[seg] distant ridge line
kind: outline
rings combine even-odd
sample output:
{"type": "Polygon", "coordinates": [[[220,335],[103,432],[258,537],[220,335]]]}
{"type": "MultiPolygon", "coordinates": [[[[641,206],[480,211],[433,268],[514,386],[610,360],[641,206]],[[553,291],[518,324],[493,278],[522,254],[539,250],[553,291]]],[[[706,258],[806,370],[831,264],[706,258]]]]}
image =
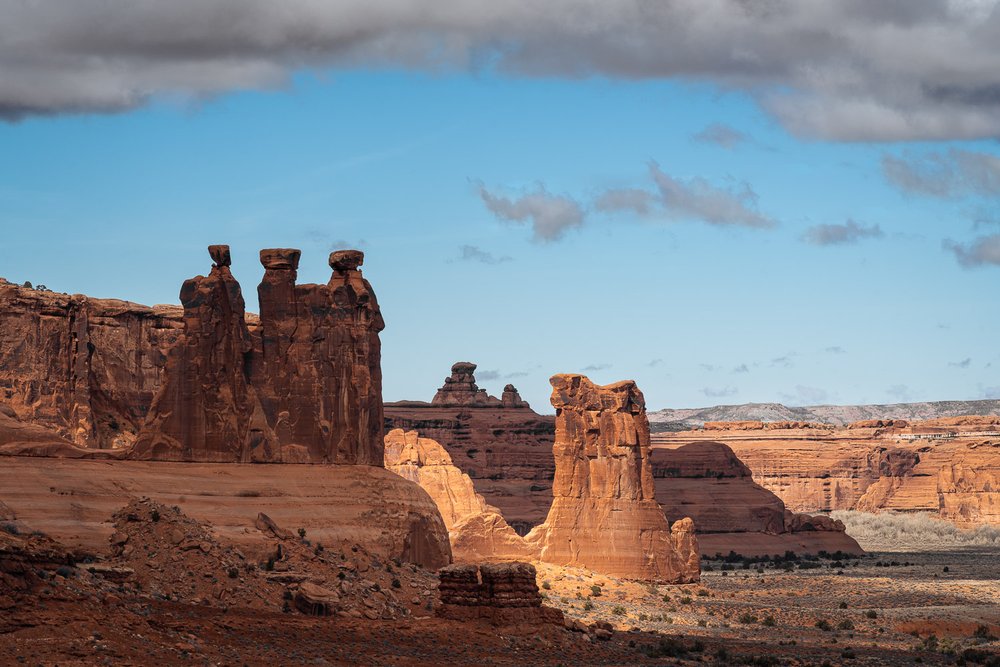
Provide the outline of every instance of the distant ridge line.
{"type": "Polygon", "coordinates": [[[702,408],[673,409],[667,408],[647,413],[653,431],[676,431],[702,427],[706,421],[802,421],[826,423],[838,426],[845,426],[852,422],[870,419],[894,419],[921,420],[968,415],[987,416],[1000,416],[1000,399],[983,399],[985,400],[947,401],[837,406],[833,405],[822,405],[793,407],[778,403],[749,403],[734,405],[720,405],[702,408]]]}

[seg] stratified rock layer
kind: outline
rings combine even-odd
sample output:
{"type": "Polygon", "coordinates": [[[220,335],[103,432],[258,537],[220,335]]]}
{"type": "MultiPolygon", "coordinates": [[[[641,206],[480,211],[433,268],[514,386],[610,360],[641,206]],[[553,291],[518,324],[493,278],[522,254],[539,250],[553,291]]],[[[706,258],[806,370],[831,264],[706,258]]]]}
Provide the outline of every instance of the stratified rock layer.
{"type": "Polygon", "coordinates": [[[386,431],[398,428],[419,433],[440,443],[449,453],[454,464],[475,481],[477,490],[489,504],[499,508],[512,527],[522,536],[544,520],[552,501],[551,487],[554,471],[552,452],[555,428],[553,416],[536,414],[520,397],[515,386],[507,384],[500,399],[488,395],[475,384],[475,364],[458,361],[433,402],[405,401],[385,404],[386,431]]]}
{"type": "Polygon", "coordinates": [[[209,251],[216,263],[209,276],[186,280],[180,294],[184,309],[184,334],[171,352],[161,390],[133,450],[133,458],[183,461],[320,463],[382,465],[382,412],[379,332],[385,327],[372,289],[357,268],[364,259],[360,251],[338,251],[329,257],[333,275],[328,285],[295,285],[299,250],[271,249],[260,251],[265,274],[258,291],[261,308],[259,325],[248,329],[240,287],[230,273],[228,246],[212,246],[209,251]]]}
{"type": "Polygon", "coordinates": [[[538,545],[541,560],[559,565],[583,567],[614,576],[673,582],[691,582],[699,579],[696,541],[690,521],[681,523],[673,537],[665,515],[656,500],[650,455],[649,432],[643,395],[632,380],[599,387],[582,375],[569,374],[552,376],[552,404],[556,409],[556,423],[554,500],[545,523],[528,534],[527,541],[538,545]]]}
{"type": "Polygon", "coordinates": [[[132,445],[158,387],[166,355],[183,331],[180,306],[146,306],[118,300],[63,294],[17,286],[0,279],[0,403],[6,404],[22,422],[50,429],[55,437],[83,447],[122,448],[132,445]]]}
{"type": "Polygon", "coordinates": [[[521,562],[505,563],[476,565],[454,565],[441,569],[439,573],[439,589],[441,604],[437,613],[444,618],[466,621],[480,619],[499,625],[551,623],[563,624],[562,611],[542,606],[542,599],[537,586],[535,566],[521,562]]]}
{"type": "Polygon", "coordinates": [[[899,424],[899,419],[887,426],[887,420],[822,432],[807,429],[764,432],[698,430],[654,435],[654,445],[674,448],[690,442],[722,440],[752,472],[754,481],[780,498],[788,509],[795,512],[815,512],[836,510],[928,512],[967,528],[983,525],[1000,525],[1000,428],[995,417],[960,417],[899,424]]]}
{"type": "Polygon", "coordinates": [[[845,533],[843,525],[828,518],[793,515],[776,495],[754,482],[750,470],[726,444],[710,441],[699,441],[673,448],[654,448],[651,455],[656,491],[668,520],[673,521],[689,515],[694,520],[702,553],[711,556],[733,552],[748,556],[773,555],[793,551],[800,555],[827,552],[863,553],[856,541],[845,533]]]}

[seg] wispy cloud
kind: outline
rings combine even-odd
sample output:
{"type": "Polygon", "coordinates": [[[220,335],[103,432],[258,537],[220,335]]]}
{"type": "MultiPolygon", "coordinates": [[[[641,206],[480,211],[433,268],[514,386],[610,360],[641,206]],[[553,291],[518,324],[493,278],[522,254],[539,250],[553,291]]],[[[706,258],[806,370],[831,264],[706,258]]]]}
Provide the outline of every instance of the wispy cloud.
{"type": "Polygon", "coordinates": [[[461,245],[459,248],[459,254],[458,259],[464,261],[469,261],[492,265],[512,261],[511,256],[497,256],[476,246],[468,245],[461,245]]]}
{"type": "Polygon", "coordinates": [[[714,144],[723,148],[731,150],[740,144],[748,140],[747,135],[740,131],[728,125],[720,123],[714,123],[707,126],[698,133],[694,135],[694,139],[700,142],[714,144]]]}
{"type": "Polygon", "coordinates": [[[966,369],[971,365],[972,359],[970,358],[966,358],[962,360],[954,362],[950,362],[947,364],[951,367],[966,369]]]}
{"type": "Polygon", "coordinates": [[[613,364],[603,363],[593,364],[583,367],[583,372],[591,372],[605,370],[611,368],[613,364]]]}
{"type": "Polygon", "coordinates": [[[911,402],[913,395],[909,387],[904,384],[894,384],[886,389],[886,394],[894,400],[898,402],[911,402]]]}
{"type": "Polygon", "coordinates": [[[792,359],[794,355],[793,354],[785,355],[771,359],[770,364],[773,367],[780,367],[789,368],[793,366],[794,364],[792,359]]]}
{"type": "Polygon", "coordinates": [[[733,368],[732,373],[737,374],[742,374],[750,372],[748,366],[744,363],[745,364],[740,364],[733,368]]]}
{"type": "Polygon", "coordinates": [[[741,227],[764,229],[776,226],[776,221],[758,210],[758,195],[749,184],[743,183],[731,188],[716,185],[703,178],[682,179],[670,175],[663,171],[657,163],[651,162],[649,166],[649,174],[656,189],[652,191],[639,188],[606,189],[595,201],[594,208],[607,213],[626,212],[646,217],[660,217],[670,220],[696,221],[718,226],[741,227]]]}
{"type": "Polygon", "coordinates": [[[655,358],[648,362],[647,365],[649,367],[655,367],[663,364],[664,360],[661,358],[655,358]]]}
{"type": "Polygon", "coordinates": [[[713,398],[724,398],[733,396],[737,394],[739,390],[735,387],[727,386],[726,387],[714,388],[708,387],[702,388],[702,392],[706,397],[713,398]]]}
{"type": "Polygon", "coordinates": [[[824,348],[824,352],[831,354],[836,354],[838,355],[847,353],[843,347],[839,346],[831,346],[824,348]]]}
{"type": "Polygon", "coordinates": [[[810,227],[802,237],[808,243],[821,246],[854,244],[863,239],[881,238],[885,235],[878,225],[867,226],[858,224],[853,220],[849,220],[844,224],[823,224],[810,227]]]}
{"type": "Polygon", "coordinates": [[[479,194],[487,208],[501,221],[517,224],[531,224],[534,241],[549,242],[561,239],[568,230],[580,227],[584,220],[584,210],[576,200],[568,196],[552,194],[546,190],[544,186],[538,185],[534,190],[513,198],[502,195],[491,193],[483,184],[479,184],[479,194]]]}
{"type": "Polygon", "coordinates": [[[883,172],[890,183],[902,191],[942,198],[957,198],[971,195],[994,196],[1000,194],[1000,157],[989,154],[953,148],[943,152],[933,152],[921,155],[906,154],[903,158],[887,154],[882,157],[883,172]]]}
{"type": "Polygon", "coordinates": [[[968,244],[961,244],[948,239],[942,242],[943,248],[954,254],[960,265],[967,268],[971,268],[989,265],[1000,266],[1000,234],[995,234],[978,238],[968,244]]]}

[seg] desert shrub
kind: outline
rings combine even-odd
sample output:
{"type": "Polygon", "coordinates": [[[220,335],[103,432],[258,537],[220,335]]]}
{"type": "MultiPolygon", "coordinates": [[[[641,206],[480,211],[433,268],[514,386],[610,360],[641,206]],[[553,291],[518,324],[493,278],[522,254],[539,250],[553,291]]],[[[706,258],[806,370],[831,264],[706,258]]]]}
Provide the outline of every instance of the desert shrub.
{"type": "Polygon", "coordinates": [[[1000,546],[1000,528],[993,526],[981,526],[973,530],[962,530],[952,523],[936,517],[929,513],[908,513],[884,512],[877,514],[847,510],[839,510],[831,513],[831,517],[844,522],[848,534],[855,538],[865,549],[896,548],[900,545],[910,544],[941,549],[957,546],[1000,546]]]}
{"type": "Polygon", "coordinates": [[[592,585],[591,588],[591,593],[592,597],[600,597],[602,593],[602,590],[600,586],[596,585],[592,585]]]}
{"type": "Polygon", "coordinates": [[[158,510],[154,508],[151,512],[151,520],[154,522],[158,522],[160,519],[160,514],[158,510]]]}
{"type": "Polygon", "coordinates": [[[260,497],[261,493],[256,490],[242,490],[236,493],[236,497],[260,497]]]}
{"type": "Polygon", "coordinates": [[[17,526],[13,523],[6,522],[1,524],[0,525],[0,530],[7,533],[15,536],[20,534],[20,531],[17,526]]]}
{"type": "Polygon", "coordinates": [[[299,538],[304,539],[306,534],[306,530],[304,528],[300,527],[297,532],[298,532],[299,538]]]}
{"type": "Polygon", "coordinates": [[[227,574],[229,578],[234,579],[238,578],[239,574],[238,568],[234,566],[230,566],[227,570],[227,574]]]}
{"type": "Polygon", "coordinates": [[[820,619],[815,622],[815,627],[823,631],[832,631],[832,626],[828,621],[824,619],[820,619]]]}
{"type": "Polygon", "coordinates": [[[841,601],[838,606],[839,609],[847,609],[848,605],[846,601],[841,601]]]}
{"type": "Polygon", "coordinates": [[[757,617],[752,614],[748,612],[741,615],[737,618],[738,622],[745,624],[751,624],[757,622],[757,617]]]}
{"type": "Polygon", "coordinates": [[[624,607],[620,605],[617,605],[612,608],[611,613],[618,616],[623,616],[627,613],[624,607]]]}
{"type": "Polygon", "coordinates": [[[56,574],[64,578],[70,578],[75,576],[75,569],[68,566],[64,565],[56,569],[56,574]]]}
{"type": "Polygon", "coordinates": [[[704,589],[701,589],[697,591],[697,595],[700,596],[708,596],[710,595],[708,590],[704,589]]]}
{"type": "Polygon", "coordinates": [[[693,600],[690,596],[685,596],[679,599],[680,604],[691,604],[693,600]]]}
{"type": "Polygon", "coordinates": [[[401,583],[399,579],[397,578],[393,578],[391,582],[391,586],[398,589],[401,588],[401,583]]]}
{"type": "Polygon", "coordinates": [[[776,621],[772,615],[767,615],[762,622],[763,625],[767,627],[776,627],[776,621]]]}
{"type": "Polygon", "coordinates": [[[874,610],[868,610],[864,614],[866,618],[871,619],[877,619],[878,615],[876,611],[874,610]]]}
{"type": "Polygon", "coordinates": [[[979,625],[976,630],[973,634],[973,638],[988,641],[993,641],[997,639],[997,637],[993,635],[988,626],[984,625],[979,625]]]}
{"type": "Polygon", "coordinates": [[[586,602],[585,600],[583,607],[584,611],[591,611],[594,607],[593,603],[589,600],[587,600],[586,602]]]}
{"type": "Polygon", "coordinates": [[[855,629],[853,622],[848,619],[844,619],[838,623],[837,628],[843,631],[850,631],[855,629]]]}
{"type": "Polygon", "coordinates": [[[698,622],[698,626],[701,627],[707,627],[707,621],[704,619],[700,619],[698,622]]]}
{"type": "Polygon", "coordinates": [[[543,582],[542,587],[542,588],[546,590],[550,590],[551,588],[551,583],[547,580],[543,582]]]}

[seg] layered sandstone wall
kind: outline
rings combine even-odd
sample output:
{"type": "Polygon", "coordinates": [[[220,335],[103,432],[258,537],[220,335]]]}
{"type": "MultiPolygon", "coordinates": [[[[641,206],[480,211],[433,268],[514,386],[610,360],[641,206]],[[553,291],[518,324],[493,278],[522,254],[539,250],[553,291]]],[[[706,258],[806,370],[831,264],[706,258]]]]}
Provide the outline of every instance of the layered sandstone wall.
{"type": "Polygon", "coordinates": [[[510,524],[522,535],[544,520],[552,500],[551,485],[555,470],[552,456],[555,428],[554,417],[535,413],[510,383],[505,387],[501,398],[489,397],[475,382],[475,363],[457,362],[433,402],[405,401],[385,404],[386,430],[399,429],[419,432],[421,436],[435,440],[446,449],[455,465],[475,481],[477,490],[489,504],[499,508],[510,524]]]}
{"type": "Polygon", "coordinates": [[[821,433],[805,430],[755,435],[744,431],[693,431],[655,435],[655,445],[676,448],[688,442],[724,441],[751,470],[754,481],[780,498],[789,511],[810,513],[837,510],[928,512],[967,528],[983,525],[1000,525],[1000,495],[997,483],[1000,464],[1000,437],[991,435],[993,418],[950,418],[929,423],[911,422],[904,426],[873,423],[821,433]]]}
{"type": "Polygon", "coordinates": [[[440,617],[458,620],[469,620],[482,619],[497,625],[552,623],[561,625],[563,621],[562,611],[544,606],[537,584],[535,566],[522,562],[473,565],[453,565],[439,570],[439,591],[441,604],[437,612],[440,617]]]}
{"type": "Polygon", "coordinates": [[[81,295],[69,295],[21,287],[0,279],[0,402],[12,408],[19,421],[50,429],[54,436],[84,447],[121,448],[132,445],[159,385],[167,353],[182,334],[182,308],[175,306],[148,306],[112,299],[97,299],[81,295]]]}
{"type": "Polygon", "coordinates": [[[545,523],[535,528],[526,539],[539,547],[540,560],[559,565],[583,567],[615,576],[674,582],[696,581],[699,577],[697,545],[691,521],[678,522],[673,533],[656,499],[650,454],[649,429],[643,396],[632,380],[599,387],[583,375],[554,375],[551,402],[556,409],[555,474],[553,501],[545,523]]]}

